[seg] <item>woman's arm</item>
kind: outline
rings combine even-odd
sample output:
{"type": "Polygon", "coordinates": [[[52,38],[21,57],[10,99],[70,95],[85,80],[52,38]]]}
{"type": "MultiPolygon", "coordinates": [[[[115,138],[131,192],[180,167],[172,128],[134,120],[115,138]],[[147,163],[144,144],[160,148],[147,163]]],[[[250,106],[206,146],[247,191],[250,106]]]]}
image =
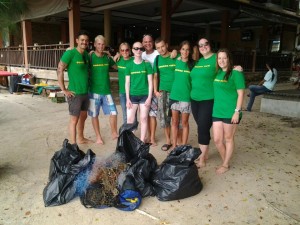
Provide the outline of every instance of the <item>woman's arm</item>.
{"type": "Polygon", "coordinates": [[[125,84],[126,100],[126,106],[127,108],[131,108],[132,107],[132,103],[131,103],[129,95],[130,91],[130,76],[126,75],[125,80],[125,84]]]}
{"type": "Polygon", "coordinates": [[[243,101],[244,95],[245,90],[243,89],[238,89],[237,92],[238,96],[237,100],[236,107],[234,114],[233,114],[231,122],[235,124],[236,123],[238,123],[239,119],[240,109],[241,111],[243,101]]]}
{"type": "Polygon", "coordinates": [[[147,76],[148,80],[148,97],[145,103],[145,106],[151,105],[151,101],[153,90],[153,79],[152,74],[148,74],[147,76]]]}

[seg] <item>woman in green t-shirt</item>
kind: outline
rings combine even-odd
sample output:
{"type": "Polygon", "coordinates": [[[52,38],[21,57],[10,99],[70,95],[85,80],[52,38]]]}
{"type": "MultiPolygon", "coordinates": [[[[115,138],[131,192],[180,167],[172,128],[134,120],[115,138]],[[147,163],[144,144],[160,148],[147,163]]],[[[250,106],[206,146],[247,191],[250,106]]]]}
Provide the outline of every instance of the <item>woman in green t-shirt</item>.
{"type": "Polygon", "coordinates": [[[189,117],[191,110],[190,93],[191,89],[190,76],[190,71],[194,65],[194,61],[192,58],[192,49],[190,44],[187,40],[180,43],[180,54],[181,54],[180,58],[176,60],[176,64],[175,68],[173,85],[170,94],[170,99],[172,114],[172,123],[171,127],[172,135],[172,149],[176,148],[177,142],[177,138],[179,122],[181,115],[182,131],[182,145],[187,144],[189,132],[189,117]]]}
{"type": "Polygon", "coordinates": [[[151,64],[148,62],[143,60],[142,57],[143,46],[140,42],[136,42],[133,44],[132,51],[135,58],[129,62],[126,67],[125,73],[126,77],[125,84],[126,97],[127,115],[127,123],[132,124],[135,120],[135,115],[139,106],[140,113],[141,133],[140,138],[144,143],[148,126],[148,115],[150,107],[152,94],[153,91],[152,76],[153,73],[151,64]]]}
{"type": "Polygon", "coordinates": [[[240,121],[241,117],[241,110],[245,88],[245,79],[243,73],[233,69],[232,59],[231,55],[227,49],[220,49],[217,53],[217,71],[218,71],[213,83],[214,91],[214,101],[212,118],[213,122],[213,135],[214,141],[222,159],[222,163],[216,170],[216,174],[223,174],[229,170],[229,162],[232,156],[234,148],[234,137],[237,125],[240,121]]]}
{"type": "Polygon", "coordinates": [[[206,38],[199,38],[198,45],[199,51],[202,56],[196,63],[190,74],[191,78],[191,106],[193,117],[197,125],[198,143],[200,148],[202,152],[197,163],[198,168],[206,166],[206,160],[208,156],[209,143],[211,138],[210,135],[210,129],[212,125],[212,112],[214,100],[213,83],[216,73],[216,54],[212,52],[211,48],[210,43],[206,38]]]}
{"type": "Polygon", "coordinates": [[[131,59],[132,59],[130,56],[130,50],[131,52],[130,45],[126,42],[124,42],[120,44],[119,48],[119,52],[115,55],[114,60],[116,62],[118,69],[119,90],[119,94],[120,104],[122,109],[123,119],[123,123],[126,124],[127,122],[126,96],[125,87],[125,72],[126,66],[131,59]]]}

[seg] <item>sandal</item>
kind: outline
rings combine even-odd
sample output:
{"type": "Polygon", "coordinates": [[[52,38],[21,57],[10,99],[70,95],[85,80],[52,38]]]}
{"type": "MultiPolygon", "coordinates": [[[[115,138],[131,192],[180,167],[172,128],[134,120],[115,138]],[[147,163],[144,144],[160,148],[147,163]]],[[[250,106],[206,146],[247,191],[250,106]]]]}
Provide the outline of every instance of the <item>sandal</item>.
{"type": "Polygon", "coordinates": [[[162,151],[168,151],[172,145],[173,144],[164,144],[161,148],[162,151]]]}

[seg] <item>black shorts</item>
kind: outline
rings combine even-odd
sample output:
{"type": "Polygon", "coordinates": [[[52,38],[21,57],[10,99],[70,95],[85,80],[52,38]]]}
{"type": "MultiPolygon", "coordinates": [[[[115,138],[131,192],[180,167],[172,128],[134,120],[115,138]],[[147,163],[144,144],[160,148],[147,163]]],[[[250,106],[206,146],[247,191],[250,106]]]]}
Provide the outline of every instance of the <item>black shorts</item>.
{"type": "Polygon", "coordinates": [[[132,103],[133,104],[144,104],[148,97],[148,95],[146,95],[136,96],[130,95],[130,100],[132,103]]]}
{"type": "Polygon", "coordinates": [[[86,95],[78,95],[67,98],[67,99],[69,106],[69,114],[73,116],[79,116],[81,111],[87,111],[89,107],[89,101],[88,94],[84,94],[86,95]]]}
{"type": "MultiPolygon", "coordinates": [[[[212,117],[212,121],[215,122],[220,121],[227,124],[234,124],[231,122],[232,118],[222,118],[212,117]]],[[[238,123],[234,123],[236,124],[239,124],[241,120],[241,114],[240,114],[238,123]]]]}

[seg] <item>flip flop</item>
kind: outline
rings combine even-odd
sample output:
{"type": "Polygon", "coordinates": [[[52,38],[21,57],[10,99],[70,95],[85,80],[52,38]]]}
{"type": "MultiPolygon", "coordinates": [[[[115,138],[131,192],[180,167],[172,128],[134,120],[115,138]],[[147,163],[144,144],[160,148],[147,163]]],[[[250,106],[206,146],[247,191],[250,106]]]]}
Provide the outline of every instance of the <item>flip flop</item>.
{"type": "Polygon", "coordinates": [[[173,144],[164,144],[161,148],[162,151],[168,151],[172,145],[173,144]]]}

